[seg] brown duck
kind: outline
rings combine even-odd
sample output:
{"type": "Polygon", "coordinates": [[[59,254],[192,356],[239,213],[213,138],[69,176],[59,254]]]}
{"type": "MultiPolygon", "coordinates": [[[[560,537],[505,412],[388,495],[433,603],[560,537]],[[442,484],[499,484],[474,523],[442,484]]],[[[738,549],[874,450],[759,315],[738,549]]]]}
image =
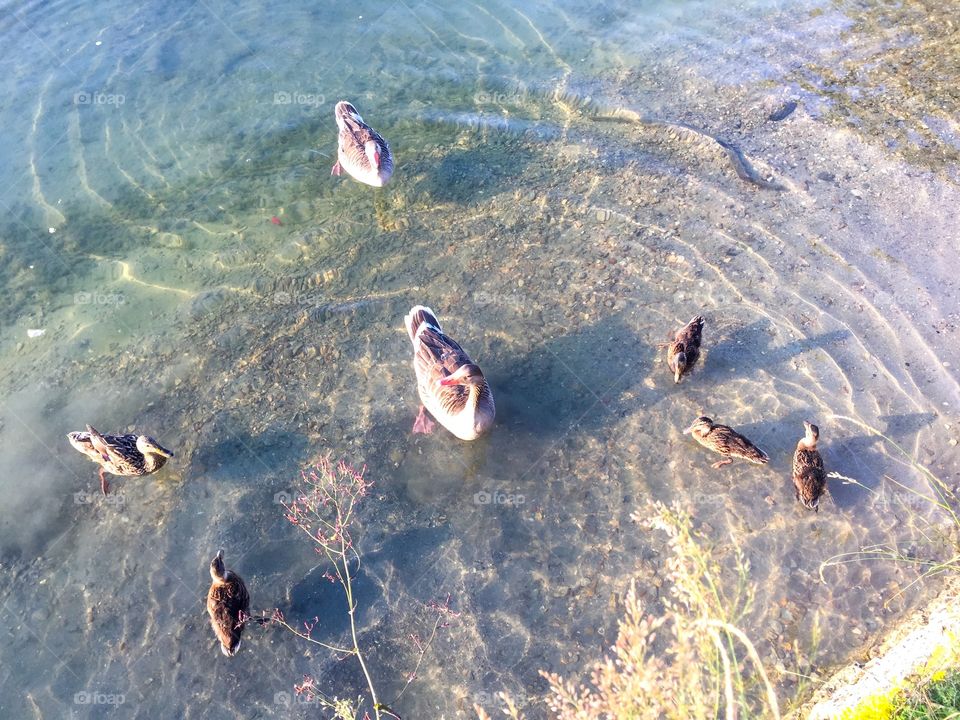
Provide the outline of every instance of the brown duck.
{"type": "Polygon", "coordinates": [[[804,421],[805,433],[804,437],[799,440],[793,457],[792,470],[792,476],[796,499],[806,507],[818,512],[820,499],[826,488],[826,477],[822,458],[817,448],[819,433],[818,427],[809,421],[804,421]]]}
{"type": "Polygon", "coordinates": [[[672,341],[658,344],[660,348],[667,348],[667,363],[675,378],[675,383],[679,383],[682,376],[690,371],[700,356],[701,335],[704,323],[704,316],[698,315],[676,333],[672,341]]]}
{"type": "Polygon", "coordinates": [[[85,431],[75,431],[67,434],[68,439],[73,447],[100,465],[99,476],[102,492],[105,496],[109,491],[109,483],[104,473],[120,476],[142,476],[154,473],[163,467],[168,458],[174,457],[174,453],[166,449],[149,436],[133,434],[117,435],[104,435],[88,424],[85,431]]]}
{"type": "Polygon", "coordinates": [[[249,595],[244,582],[235,572],[225,569],[222,548],[210,563],[210,573],[212,581],[207,597],[207,610],[215,633],[219,641],[223,654],[229,657],[234,656],[240,648],[242,631],[249,612],[249,595]]]}
{"type": "Polygon", "coordinates": [[[473,440],[491,427],[495,416],[495,406],[492,392],[481,370],[460,346],[443,332],[434,312],[425,306],[417,305],[412,308],[405,318],[405,325],[414,348],[414,367],[418,383],[418,390],[422,404],[412,432],[431,433],[434,423],[427,417],[426,410],[455,436],[463,440],[473,440]]]}
{"type": "Polygon", "coordinates": [[[736,458],[743,459],[756,464],[767,464],[768,456],[748,439],[728,426],[714,423],[712,419],[702,415],[689,427],[682,432],[691,434],[698,443],[715,452],[724,456],[723,460],[718,461],[711,466],[717,468],[730,463],[736,458]]]}

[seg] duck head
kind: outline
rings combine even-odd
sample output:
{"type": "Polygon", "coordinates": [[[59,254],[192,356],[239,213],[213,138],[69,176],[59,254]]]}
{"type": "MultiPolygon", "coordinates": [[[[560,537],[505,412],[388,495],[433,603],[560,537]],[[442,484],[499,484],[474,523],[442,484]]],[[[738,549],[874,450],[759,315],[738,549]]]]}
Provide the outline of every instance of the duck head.
{"type": "Polygon", "coordinates": [[[704,416],[700,416],[687,428],[683,430],[683,434],[691,434],[695,436],[704,437],[711,431],[714,426],[714,424],[711,418],[704,416]]]}
{"type": "Polygon", "coordinates": [[[144,456],[152,455],[158,455],[165,458],[170,458],[174,457],[174,453],[160,445],[158,442],[151,437],[144,435],[139,435],[136,442],[137,448],[144,456]]]}
{"type": "Polygon", "coordinates": [[[359,122],[363,122],[356,108],[349,101],[339,101],[335,107],[335,118],[339,125],[344,119],[349,118],[359,122]]]}
{"type": "Polygon", "coordinates": [[[211,561],[209,570],[210,570],[211,579],[216,582],[222,582],[225,578],[226,573],[225,566],[223,559],[223,551],[221,548],[216,555],[211,561]]]}
{"type": "Polygon", "coordinates": [[[674,363],[675,383],[679,383],[683,374],[687,368],[687,358],[684,347],[682,343],[678,343],[675,347],[674,363]]]}

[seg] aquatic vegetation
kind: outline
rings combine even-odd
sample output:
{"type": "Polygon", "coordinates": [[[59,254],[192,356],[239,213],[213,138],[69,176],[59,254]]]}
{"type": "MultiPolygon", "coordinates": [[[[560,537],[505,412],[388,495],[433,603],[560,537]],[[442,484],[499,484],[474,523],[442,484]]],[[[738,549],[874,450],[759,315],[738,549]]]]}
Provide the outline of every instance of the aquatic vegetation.
{"type": "Polygon", "coordinates": [[[350,645],[339,646],[320,640],[313,635],[320,618],[304,622],[302,629],[289,623],[278,609],[268,620],[303,640],[345,657],[355,657],[362,671],[368,695],[360,694],[355,701],[334,695],[321,689],[318,681],[308,675],[294,688],[297,693],[331,711],[338,720],[354,720],[361,717],[366,718],[398,717],[389,707],[396,703],[417,676],[417,671],[438,633],[454,614],[449,608],[450,597],[442,603],[432,603],[429,608],[435,616],[432,629],[424,642],[414,638],[419,654],[415,669],[407,675],[405,684],[389,705],[380,701],[376,683],[361,647],[356,617],[358,608],[354,592],[354,582],[362,559],[351,533],[357,528],[359,505],[368,494],[372,483],[364,477],[365,467],[359,470],[342,461],[335,464],[326,456],[314,468],[301,472],[301,486],[295,497],[281,504],[286,511],[286,519],[313,541],[317,553],[326,557],[330,565],[324,576],[343,590],[350,630],[350,645]]]}
{"type": "Polygon", "coordinates": [[[956,70],[960,49],[955,26],[956,7],[923,0],[907,0],[903,2],[837,2],[836,7],[851,21],[844,33],[844,51],[833,57],[819,58],[794,71],[796,83],[831,100],[826,119],[833,124],[856,129],[867,139],[901,155],[910,162],[936,170],[949,170],[960,158],[955,126],[960,100],[955,88],[948,80],[956,70]],[[883,32],[885,40],[881,43],[863,41],[883,32]],[[910,112],[916,108],[923,108],[923,112],[910,112]]]}
{"type": "MultiPolygon", "coordinates": [[[[781,717],[775,691],[753,643],[737,626],[750,610],[753,596],[748,578],[749,564],[736,545],[733,552],[735,579],[732,590],[727,589],[726,573],[704,537],[692,529],[690,517],[681,509],[651,502],[645,512],[634,513],[634,520],[666,533],[671,553],[666,564],[670,590],[662,600],[664,612],[656,617],[642,603],[633,584],[627,592],[617,639],[610,656],[594,665],[588,685],[565,679],[554,673],[542,673],[551,685],[547,703],[559,720],[646,719],[704,720],[708,718],[781,717]]],[[[505,698],[507,716],[519,719],[519,711],[505,698]]],[[[479,708],[474,708],[481,720],[489,716],[479,708]]]]}

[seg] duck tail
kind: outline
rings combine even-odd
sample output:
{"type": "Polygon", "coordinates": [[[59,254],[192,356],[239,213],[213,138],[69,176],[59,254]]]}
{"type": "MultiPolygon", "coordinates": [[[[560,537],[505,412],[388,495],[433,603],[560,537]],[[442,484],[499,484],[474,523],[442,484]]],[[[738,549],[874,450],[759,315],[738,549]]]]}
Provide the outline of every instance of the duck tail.
{"type": "Polygon", "coordinates": [[[92,446],[101,456],[105,461],[110,459],[106,438],[98,431],[87,423],[86,427],[89,440],[92,446]]]}
{"type": "Polygon", "coordinates": [[[433,328],[438,332],[442,332],[441,326],[434,313],[430,308],[420,305],[416,305],[410,310],[405,319],[405,324],[411,341],[415,343],[419,331],[424,324],[433,328]]]}

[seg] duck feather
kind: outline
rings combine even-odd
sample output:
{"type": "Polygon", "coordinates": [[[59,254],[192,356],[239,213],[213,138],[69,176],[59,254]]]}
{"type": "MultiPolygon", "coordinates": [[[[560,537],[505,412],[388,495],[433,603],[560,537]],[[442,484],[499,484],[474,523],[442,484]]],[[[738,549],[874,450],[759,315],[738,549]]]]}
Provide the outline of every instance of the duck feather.
{"type": "Polygon", "coordinates": [[[433,311],[424,306],[415,306],[406,317],[406,327],[414,348],[414,367],[418,382],[418,391],[423,405],[440,423],[458,437],[467,440],[474,439],[491,426],[495,415],[495,406],[491,389],[484,378],[475,383],[444,385],[440,382],[469,365],[481,373],[460,345],[444,333],[433,311]]]}

